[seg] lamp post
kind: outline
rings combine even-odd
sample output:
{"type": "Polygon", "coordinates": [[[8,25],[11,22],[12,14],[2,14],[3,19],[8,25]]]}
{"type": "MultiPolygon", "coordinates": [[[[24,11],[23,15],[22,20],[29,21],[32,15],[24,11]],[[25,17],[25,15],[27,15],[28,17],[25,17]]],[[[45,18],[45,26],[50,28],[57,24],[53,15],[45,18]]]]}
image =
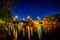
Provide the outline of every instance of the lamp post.
{"type": "MultiPolygon", "coordinates": [[[[28,34],[28,39],[30,40],[30,26],[28,24],[27,28],[28,34]]],[[[28,22],[30,20],[30,16],[27,16],[28,22]]]]}
{"type": "Polygon", "coordinates": [[[30,16],[27,16],[28,21],[30,18],[30,16]]]}
{"type": "Polygon", "coordinates": [[[18,16],[15,16],[15,17],[17,21],[18,16]]]}
{"type": "Polygon", "coordinates": [[[41,19],[38,15],[37,18],[38,20],[42,20],[41,19]]]}
{"type": "MultiPolygon", "coordinates": [[[[42,26],[40,24],[38,28],[38,34],[40,40],[42,37],[42,26]]],[[[37,18],[39,21],[39,23],[41,19],[38,15],[37,18]]]]}
{"type": "Polygon", "coordinates": [[[23,20],[23,29],[22,27],[23,31],[23,38],[25,35],[25,23],[24,25],[25,18],[21,19],[23,20]]]}
{"type": "Polygon", "coordinates": [[[18,18],[18,16],[15,16],[15,18],[18,18]]]}
{"type": "Polygon", "coordinates": [[[21,19],[24,20],[25,20],[25,18],[21,19]]]}
{"type": "Polygon", "coordinates": [[[31,25],[33,24],[31,24],[32,22],[32,18],[29,16],[27,16],[28,22],[27,20],[28,24],[27,28],[28,30],[28,36],[29,40],[30,40],[30,30],[31,32],[32,37],[33,35],[33,29],[31,25]]]}
{"type": "Polygon", "coordinates": [[[14,19],[14,23],[13,34],[15,36],[15,40],[17,40],[17,39],[18,31],[17,33],[18,29],[18,21],[17,20],[18,16],[15,16],[14,19]]]}

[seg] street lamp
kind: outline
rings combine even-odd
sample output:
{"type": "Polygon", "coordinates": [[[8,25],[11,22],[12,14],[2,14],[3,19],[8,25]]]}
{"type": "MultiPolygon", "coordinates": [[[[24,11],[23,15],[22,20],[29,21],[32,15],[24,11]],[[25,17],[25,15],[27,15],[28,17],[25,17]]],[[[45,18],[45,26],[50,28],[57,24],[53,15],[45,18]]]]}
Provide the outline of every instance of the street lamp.
{"type": "Polygon", "coordinates": [[[30,16],[27,16],[28,19],[30,19],[30,16]]]}
{"type": "MultiPolygon", "coordinates": [[[[38,30],[39,39],[43,38],[42,37],[42,27],[43,26],[39,25],[38,30]]],[[[42,20],[41,19],[38,15],[37,18],[38,20],[42,20]]],[[[40,21],[39,22],[40,24],[40,21]]]]}
{"type": "Polygon", "coordinates": [[[15,16],[16,20],[18,17],[19,16],[15,16]]]}
{"type": "Polygon", "coordinates": [[[15,20],[13,21],[16,21],[18,17],[19,16],[15,16],[13,19],[15,20]]]}
{"type": "Polygon", "coordinates": [[[24,20],[25,20],[25,18],[21,19],[24,20]]]}
{"type": "Polygon", "coordinates": [[[18,28],[17,30],[18,26],[18,22],[19,23],[17,20],[18,16],[16,16],[15,15],[14,20],[13,24],[14,22],[14,27],[13,34],[15,37],[16,40],[18,35],[17,36],[18,31],[17,33],[18,28]]]}
{"type": "Polygon", "coordinates": [[[39,16],[36,17],[39,18],[39,16]]]}
{"type": "Polygon", "coordinates": [[[41,17],[37,16],[37,19],[40,20],[40,18],[41,17]]]}

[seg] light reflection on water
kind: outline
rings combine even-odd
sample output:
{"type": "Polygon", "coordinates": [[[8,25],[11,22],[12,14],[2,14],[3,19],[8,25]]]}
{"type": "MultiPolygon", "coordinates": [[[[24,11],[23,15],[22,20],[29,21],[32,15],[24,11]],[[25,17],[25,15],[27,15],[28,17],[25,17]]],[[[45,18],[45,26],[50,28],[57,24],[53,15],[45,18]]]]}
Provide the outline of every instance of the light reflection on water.
{"type": "MultiPolygon", "coordinates": [[[[25,30],[22,25],[22,27],[18,27],[20,28],[19,31],[20,34],[20,31],[24,31],[22,36],[25,36],[25,33],[27,31],[28,35],[27,33],[29,40],[30,38],[30,36],[35,35],[32,33],[37,32],[39,33],[38,36],[39,34],[41,39],[43,34],[42,35],[43,30],[45,33],[49,32],[50,34],[51,30],[55,30],[56,29],[56,25],[43,25],[41,26],[42,25],[35,27],[37,26],[33,27],[28,26],[30,27],[25,29],[29,29],[28,30],[25,31],[25,30]],[[32,31],[32,32],[29,31],[33,30],[32,31]],[[38,29],[39,29],[39,30],[38,31],[38,29]]],[[[13,27],[12,28],[13,30],[13,27]]],[[[18,35],[18,34],[17,33],[17,35],[18,35]]]]}

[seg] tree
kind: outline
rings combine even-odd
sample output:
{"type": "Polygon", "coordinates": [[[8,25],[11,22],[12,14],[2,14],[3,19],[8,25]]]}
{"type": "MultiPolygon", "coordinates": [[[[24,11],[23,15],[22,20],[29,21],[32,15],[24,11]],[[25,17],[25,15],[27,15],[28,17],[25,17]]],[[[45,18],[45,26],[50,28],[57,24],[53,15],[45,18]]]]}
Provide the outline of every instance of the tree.
{"type": "Polygon", "coordinates": [[[4,8],[4,7],[8,9],[13,6],[14,2],[15,4],[17,0],[0,0],[0,9],[4,8]]]}
{"type": "Polygon", "coordinates": [[[44,20],[50,21],[51,19],[51,17],[50,16],[46,16],[45,15],[44,20]]]}
{"type": "Polygon", "coordinates": [[[0,0],[0,19],[2,19],[6,21],[7,22],[11,22],[12,18],[12,14],[10,10],[9,10],[13,5],[16,1],[17,0],[0,0]]]}
{"type": "Polygon", "coordinates": [[[11,14],[10,10],[6,9],[2,10],[1,9],[0,18],[1,19],[7,22],[13,22],[11,21],[12,19],[12,12],[11,14]]]}
{"type": "Polygon", "coordinates": [[[60,14],[52,14],[51,17],[53,21],[60,21],[60,14]]]}

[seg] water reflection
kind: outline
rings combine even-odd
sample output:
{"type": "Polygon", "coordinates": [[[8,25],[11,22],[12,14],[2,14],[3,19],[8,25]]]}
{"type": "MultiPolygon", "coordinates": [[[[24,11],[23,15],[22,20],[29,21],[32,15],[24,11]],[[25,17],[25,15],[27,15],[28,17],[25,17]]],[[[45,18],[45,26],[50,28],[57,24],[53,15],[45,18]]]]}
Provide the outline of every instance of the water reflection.
{"type": "MultiPolygon", "coordinates": [[[[51,35],[51,34],[56,31],[57,28],[57,25],[54,24],[54,25],[51,25],[51,24],[39,24],[39,23],[35,24],[32,27],[31,26],[27,26],[27,25],[24,26],[23,23],[19,24],[19,26],[18,26],[18,31],[14,31],[15,30],[14,27],[11,27],[11,31],[13,31],[13,33],[16,39],[24,39],[25,38],[26,40],[32,40],[32,39],[34,40],[34,38],[36,38],[36,40],[38,39],[38,40],[42,40],[42,38],[44,38],[43,36],[44,36],[44,33],[45,35],[51,35]],[[13,29],[13,30],[12,29],[13,29]],[[18,38],[17,38],[18,37],[18,38]]],[[[13,26],[13,25],[12,26],[13,26]]]]}

